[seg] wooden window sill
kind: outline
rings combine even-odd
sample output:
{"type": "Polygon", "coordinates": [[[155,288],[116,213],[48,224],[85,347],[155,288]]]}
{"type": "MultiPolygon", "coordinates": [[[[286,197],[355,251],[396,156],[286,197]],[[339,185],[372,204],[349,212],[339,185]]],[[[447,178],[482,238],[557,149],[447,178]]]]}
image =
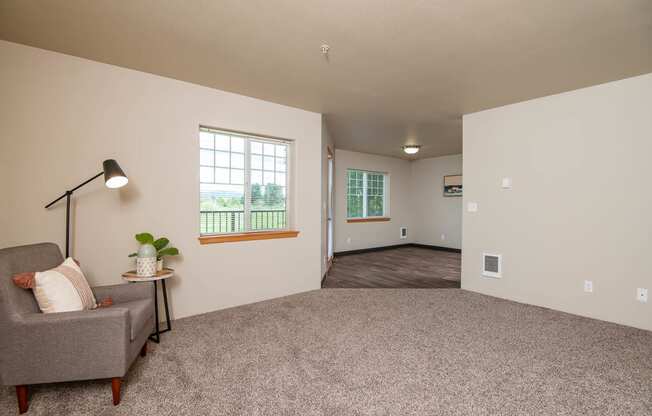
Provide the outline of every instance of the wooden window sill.
{"type": "Polygon", "coordinates": [[[291,230],[283,230],[281,231],[271,231],[251,232],[232,234],[210,235],[200,236],[198,239],[201,245],[209,244],[235,242],[242,241],[265,240],[269,239],[292,238],[298,237],[299,231],[291,230]]]}
{"type": "Polygon", "coordinates": [[[371,217],[369,218],[353,218],[347,219],[347,223],[355,223],[374,222],[382,222],[389,221],[392,219],[388,217],[371,217]]]}

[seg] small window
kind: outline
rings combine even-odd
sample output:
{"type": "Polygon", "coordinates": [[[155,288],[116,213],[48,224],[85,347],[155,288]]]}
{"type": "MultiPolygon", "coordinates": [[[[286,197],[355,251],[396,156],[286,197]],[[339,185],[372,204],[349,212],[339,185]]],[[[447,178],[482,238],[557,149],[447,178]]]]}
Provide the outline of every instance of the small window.
{"type": "Polygon", "coordinates": [[[388,175],[384,173],[349,169],[347,172],[347,217],[351,219],[358,218],[383,217],[387,215],[387,201],[388,175]]]}
{"type": "Polygon", "coordinates": [[[199,135],[200,193],[200,235],[238,233],[253,231],[284,230],[288,228],[288,202],[290,142],[211,129],[201,127],[199,135]]]}

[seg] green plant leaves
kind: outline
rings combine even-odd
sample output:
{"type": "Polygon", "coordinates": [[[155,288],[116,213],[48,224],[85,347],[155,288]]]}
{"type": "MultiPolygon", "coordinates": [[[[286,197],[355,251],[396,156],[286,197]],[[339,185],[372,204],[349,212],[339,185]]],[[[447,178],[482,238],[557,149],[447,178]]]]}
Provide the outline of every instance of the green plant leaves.
{"type": "Polygon", "coordinates": [[[177,255],[179,254],[179,250],[177,248],[173,247],[167,247],[169,248],[165,248],[159,251],[157,255],[159,258],[166,255],[171,256],[177,255]]]}
{"type": "Polygon", "coordinates": [[[138,242],[142,244],[153,244],[154,240],[154,238],[152,234],[148,233],[139,233],[141,234],[136,234],[135,237],[138,242]]]}
{"type": "Polygon", "coordinates": [[[153,244],[157,251],[159,251],[166,247],[169,243],[169,239],[162,237],[164,238],[160,238],[154,241],[153,244]]]}
{"type": "MultiPolygon", "coordinates": [[[[153,234],[144,232],[146,233],[140,233],[135,235],[135,239],[141,244],[149,244],[153,245],[157,252],[157,259],[161,259],[162,256],[173,256],[179,254],[179,249],[172,247],[167,247],[170,242],[168,238],[163,237],[155,240],[153,234]]],[[[137,253],[132,253],[127,257],[133,257],[137,256],[137,253]]]]}

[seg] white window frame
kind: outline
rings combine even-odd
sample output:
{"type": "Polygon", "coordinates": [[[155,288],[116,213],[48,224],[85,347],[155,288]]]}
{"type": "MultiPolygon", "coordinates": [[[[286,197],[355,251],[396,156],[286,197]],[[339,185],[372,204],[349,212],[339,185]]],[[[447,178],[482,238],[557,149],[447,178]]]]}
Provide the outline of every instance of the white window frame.
{"type": "MultiPolygon", "coordinates": [[[[201,206],[200,209],[200,222],[199,226],[200,236],[215,236],[254,233],[274,231],[287,231],[292,229],[292,212],[291,208],[292,200],[292,186],[293,182],[292,178],[293,156],[294,146],[291,140],[270,137],[266,136],[251,134],[200,125],[198,132],[206,131],[212,133],[240,137],[245,141],[244,150],[244,204],[243,208],[244,212],[244,231],[221,232],[205,233],[201,233],[201,206]],[[280,144],[286,145],[285,193],[285,227],[281,228],[274,228],[255,230],[250,229],[251,223],[251,141],[256,141],[265,143],[280,144]]],[[[201,201],[201,180],[199,180],[200,190],[198,201],[201,201]]],[[[201,162],[197,166],[202,167],[201,162]]]]}
{"type": "Polygon", "coordinates": [[[389,217],[389,174],[386,172],[374,171],[352,168],[348,168],[346,175],[346,204],[347,220],[382,218],[386,218],[389,217]],[[354,171],[363,173],[363,212],[361,217],[348,217],[349,210],[348,208],[349,198],[349,171],[354,171]],[[383,175],[383,214],[378,216],[368,216],[368,174],[379,175],[383,175]]]}

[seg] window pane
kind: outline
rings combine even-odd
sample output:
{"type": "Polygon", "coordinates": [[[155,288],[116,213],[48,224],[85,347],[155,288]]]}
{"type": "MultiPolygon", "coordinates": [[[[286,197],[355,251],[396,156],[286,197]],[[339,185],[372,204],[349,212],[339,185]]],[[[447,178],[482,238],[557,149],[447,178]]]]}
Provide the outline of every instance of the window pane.
{"type": "Polygon", "coordinates": [[[353,170],[349,170],[347,173],[348,177],[347,190],[347,217],[352,218],[359,218],[363,216],[363,201],[362,172],[353,170]]]}
{"type": "Polygon", "coordinates": [[[264,154],[274,156],[274,150],[275,146],[272,144],[268,143],[264,143],[264,154]]]}
{"type": "Polygon", "coordinates": [[[261,154],[263,153],[262,144],[263,143],[252,141],[250,142],[251,148],[251,153],[254,154],[261,154]]]}
{"type": "Polygon", "coordinates": [[[251,188],[251,198],[250,200],[252,209],[260,209],[264,204],[264,187],[258,183],[252,183],[251,188]]]}
{"type": "Polygon", "coordinates": [[[352,195],[347,196],[347,218],[357,218],[362,217],[363,211],[363,200],[361,194],[360,196],[352,195]]]}
{"type": "Polygon", "coordinates": [[[285,172],[286,170],[286,159],[284,158],[276,158],[276,171],[285,172]]]}
{"type": "Polygon", "coordinates": [[[251,210],[250,225],[252,231],[283,229],[287,227],[287,210],[251,210]]]}
{"type": "Polygon", "coordinates": [[[274,172],[270,172],[266,171],[264,173],[263,182],[265,185],[274,183],[274,172]]]}
{"type": "Polygon", "coordinates": [[[214,152],[210,150],[200,150],[200,165],[213,166],[214,166],[214,152]]]}
{"type": "Polygon", "coordinates": [[[262,170],[262,156],[256,155],[251,155],[251,169],[258,169],[262,170]]]}
{"type": "Polygon", "coordinates": [[[215,148],[214,147],[214,136],[212,133],[204,132],[200,132],[200,148],[211,149],[215,148]]]}
{"type": "Polygon", "coordinates": [[[231,151],[234,152],[244,153],[244,139],[240,137],[235,136],[231,136],[231,151]]]}
{"type": "Polygon", "coordinates": [[[287,223],[285,200],[285,191],[283,187],[273,184],[269,184],[265,186],[261,186],[257,184],[253,184],[251,194],[251,214],[250,221],[252,230],[279,229],[285,228],[287,223]]]}
{"type": "Polygon", "coordinates": [[[244,169],[244,154],[232,153],[231,156],[231,167],[234,168],[240,169],[244,169]]]}
{"type": "Polygon", "coordinates": [[[229,169],[223,168],[216,168],[215,171],[215,183],[225,184],[229,184],[229,169]]]}
{"type": "Polygon", "coordinates": [[[252,170],[251,173],[251,179],[250,177],[251,184],[257,184],[262,185],[263,183],[263,178],[262,171],[258,170],[252,170]]]}
{"type": "Polygon", "coordinates": [[[200,167],[200,182],[211,183],[214,181],[213,170],[213,168],[207,167],[200,167]]]}
{"type": "Polygon", "coordinates": [[[369,178],[367,186],[367,195],[374,196],[383,195],[383,176],[379,175],[369,174],[368,177],[369,178]]]}
{"type": "Polygon", "coordinates": [[[287,173],[288,168],[287,156],[289,152],[288,145],[224,132],[200,132],[200,233],[227,233],[260,230],[283,229],[287,227],[287,184],[289,180],[287,173]],[[251,182],[248,189],[245,185],[245,177],[251,182]],[[244,227],[247,220],[250,224],[249,228],[244,227]],[[245,204],[245,197],[249,199],[249,204],[245,204]],[[245,213],[245,205],[250,209],[245,213]]]}
{"type": "Polygon", "coordinates": [[[383,216],[383,196],[368,196],[367,209],[367,216],[383,216]]]}
{"type": "Polygon", "coordinates": [[[264,170],[268,170],[271,171],[275,170],[274,165],[274,158],[272,157],[265,156],[264,159],[264,170]]]}
{"type": "Polygon", "coordinates": [[[234,184],[244,184],[244,170],[236,169],[232,169],[231,172],[231,183],[234,184]]]}
{"type": "Polygon", "coordinates": [[[216,134],[215,137],[215,148],[218,150],[230,151],[229,140],[229,136],[221,134],[216,134]]]}
{"type": "Polygon", "coordinates": [[[210,185],[202,184],[200,187],[200,232],[204,234],[216,233],[244,232],[244,186],[224,185],[210,185]]]}
{"type": "Polygon", "coordinates": [[[218,151],[219,152],[215,152],[215,166],[222,167],[229,167],[229,154],[228,152],[224,152],[218,151]]]}
{"type": "Polygon", "coordinates": [[[376,172],[368,172],[353,170],[347,171],[347,215],[352,218],[381,216],[385,215],[384,208],[384,198],[385,174],[376,172]],[[365,210],[365,201],[366,203],[366,213],[365,210]]]}

